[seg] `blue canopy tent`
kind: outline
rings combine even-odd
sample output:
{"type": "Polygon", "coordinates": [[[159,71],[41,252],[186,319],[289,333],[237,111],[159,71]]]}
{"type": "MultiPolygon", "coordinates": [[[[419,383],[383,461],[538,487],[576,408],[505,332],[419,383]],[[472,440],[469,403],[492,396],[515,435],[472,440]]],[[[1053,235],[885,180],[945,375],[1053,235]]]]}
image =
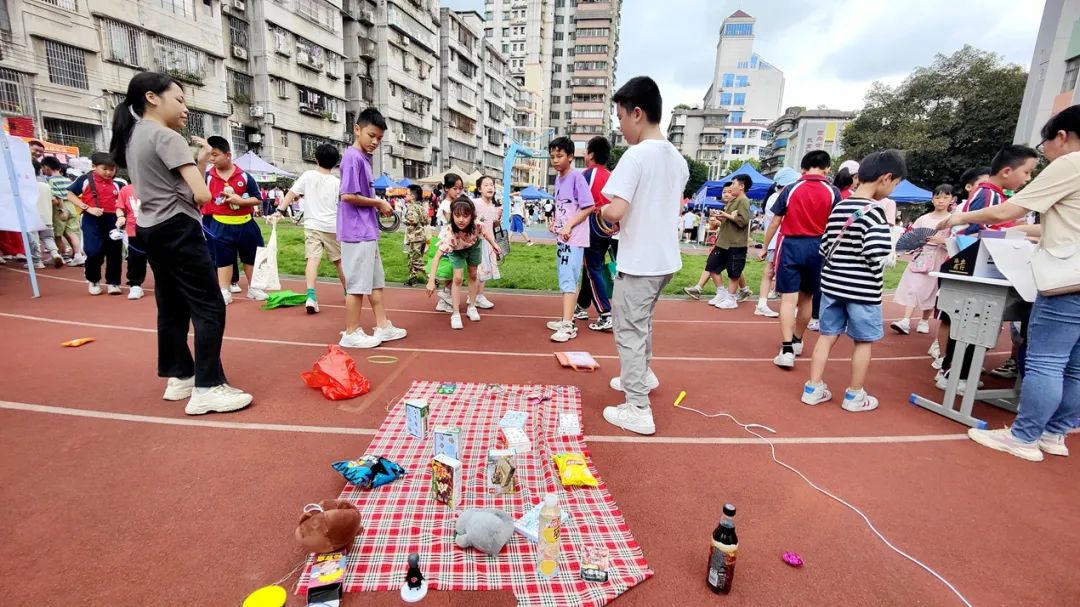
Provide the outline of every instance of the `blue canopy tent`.
{"type": "Polygon", "coordinates": [[[546,192],[533,186],[529,186],[521,191],[520,195],[523,200],[530,200],[553,199],[555,198],[546,192]]]}
{"type": "Polygon", "coordinates": [[[408,188],[412,183],[408,178],[404,178],[403,180],[398,183],[398,185],[402,188],[408,188]]]}
{"type": "Polygon", "coordinates": [[[391,189],[401,187],[385,174],[383,174],[372,182],[372,186],[374,189],[381,190],[391,189]]]}
{"type": "Polygon", "coordinates": [[[695,201],[704,189],[704,196],[717,198],[721,196],[724,184],[729,182],[733,176],[743,174],[749,176],[753,185],[746,194],[748,198],[758,200],[764,199],[773,183],[772,179],[762,176],[750,163],[745,163],[736,170],[720,179],[715,181],[707,181],[695,195],[695,201]]]}
{"type": "Polygon", "coordinates": [[[900,182],[889,197],[897,203],[919,203],[930,202],[933,196],[932,192],[918,187],[905,179],[900,182]]]}

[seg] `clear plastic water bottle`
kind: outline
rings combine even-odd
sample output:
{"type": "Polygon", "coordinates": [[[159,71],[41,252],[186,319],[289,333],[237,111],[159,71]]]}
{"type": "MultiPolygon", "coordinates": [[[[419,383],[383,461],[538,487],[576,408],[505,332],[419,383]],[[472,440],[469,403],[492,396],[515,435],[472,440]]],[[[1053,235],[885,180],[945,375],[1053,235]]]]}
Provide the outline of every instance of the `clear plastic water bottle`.
{"type": "Polygon", "coordinates": [[[558,502],[558,495],[549,492],[545,497],[539,516],[538,533],[538,569],[541,576],[549,579],[554,577],[557,573],[560,548],[559,544],[561,533],[561,513],[558,502]]]}

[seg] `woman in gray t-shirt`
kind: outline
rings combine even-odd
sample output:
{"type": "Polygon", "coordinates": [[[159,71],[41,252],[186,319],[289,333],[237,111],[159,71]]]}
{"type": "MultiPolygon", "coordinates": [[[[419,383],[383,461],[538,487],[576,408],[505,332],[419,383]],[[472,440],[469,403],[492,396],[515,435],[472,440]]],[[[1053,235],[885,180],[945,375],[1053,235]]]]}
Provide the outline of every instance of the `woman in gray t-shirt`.
{"type": "Polygon", "coordinates": [[[134,245],[144,250],[153,271],[158,312],[158,375],[168,379],[163,399],[173,401],[189,399],[184,412],[190,415],[239,410],[249,405],[253,396],[228,385],[220,360],[225,321],[225,308],[200,221],[199,206],[211,200],[204,176],[211,148],[202,138],[192,137],[201,148],[194,160],[189,145],[177,131],[186,125],[188,112],[182,86],[165,73],[142,72],[131,79],[125,98],[115,110],[110,151],[118,166],[127,168],[141,204],[134,245]],[[195,355],[194,360],[186,342],[189,324],[194,326],[195,355]]]}

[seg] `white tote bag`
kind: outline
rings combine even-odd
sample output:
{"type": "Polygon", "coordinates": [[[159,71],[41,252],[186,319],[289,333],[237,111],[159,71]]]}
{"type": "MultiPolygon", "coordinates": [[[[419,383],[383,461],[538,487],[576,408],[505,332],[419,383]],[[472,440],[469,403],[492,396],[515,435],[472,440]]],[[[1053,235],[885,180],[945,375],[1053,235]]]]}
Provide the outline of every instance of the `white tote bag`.
{"type": "Polygon", "coordinates": [[[253,273],[250,286],[268,292],[281,290],[277,262],[278,250],[275,223],[265,247],[257,247],[253,273]]]}
{"type": "Polygon", "coordinates": [[[1031,262],[1036,287],[1041,295],[1050,296],[1072,293],[1080,291],[1080,243],[1072,243],[1048,249],[1041,247],[1037,248],[1031,262]]]}

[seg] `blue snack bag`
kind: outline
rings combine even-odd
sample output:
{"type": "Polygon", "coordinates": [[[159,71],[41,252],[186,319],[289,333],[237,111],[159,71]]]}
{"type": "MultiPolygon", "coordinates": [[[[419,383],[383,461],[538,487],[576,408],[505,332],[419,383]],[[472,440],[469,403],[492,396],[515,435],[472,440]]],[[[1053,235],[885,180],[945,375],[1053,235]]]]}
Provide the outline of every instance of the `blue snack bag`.
{"type": "Polygon", "coordinates": [[[363,489],[374,489],[394,481],[406,474],[405,469],[396,463],[382,457],[366,455],[354,460],[346,460],[333,463],[332,467],[341,474],[350,483],[363,489]]]}

